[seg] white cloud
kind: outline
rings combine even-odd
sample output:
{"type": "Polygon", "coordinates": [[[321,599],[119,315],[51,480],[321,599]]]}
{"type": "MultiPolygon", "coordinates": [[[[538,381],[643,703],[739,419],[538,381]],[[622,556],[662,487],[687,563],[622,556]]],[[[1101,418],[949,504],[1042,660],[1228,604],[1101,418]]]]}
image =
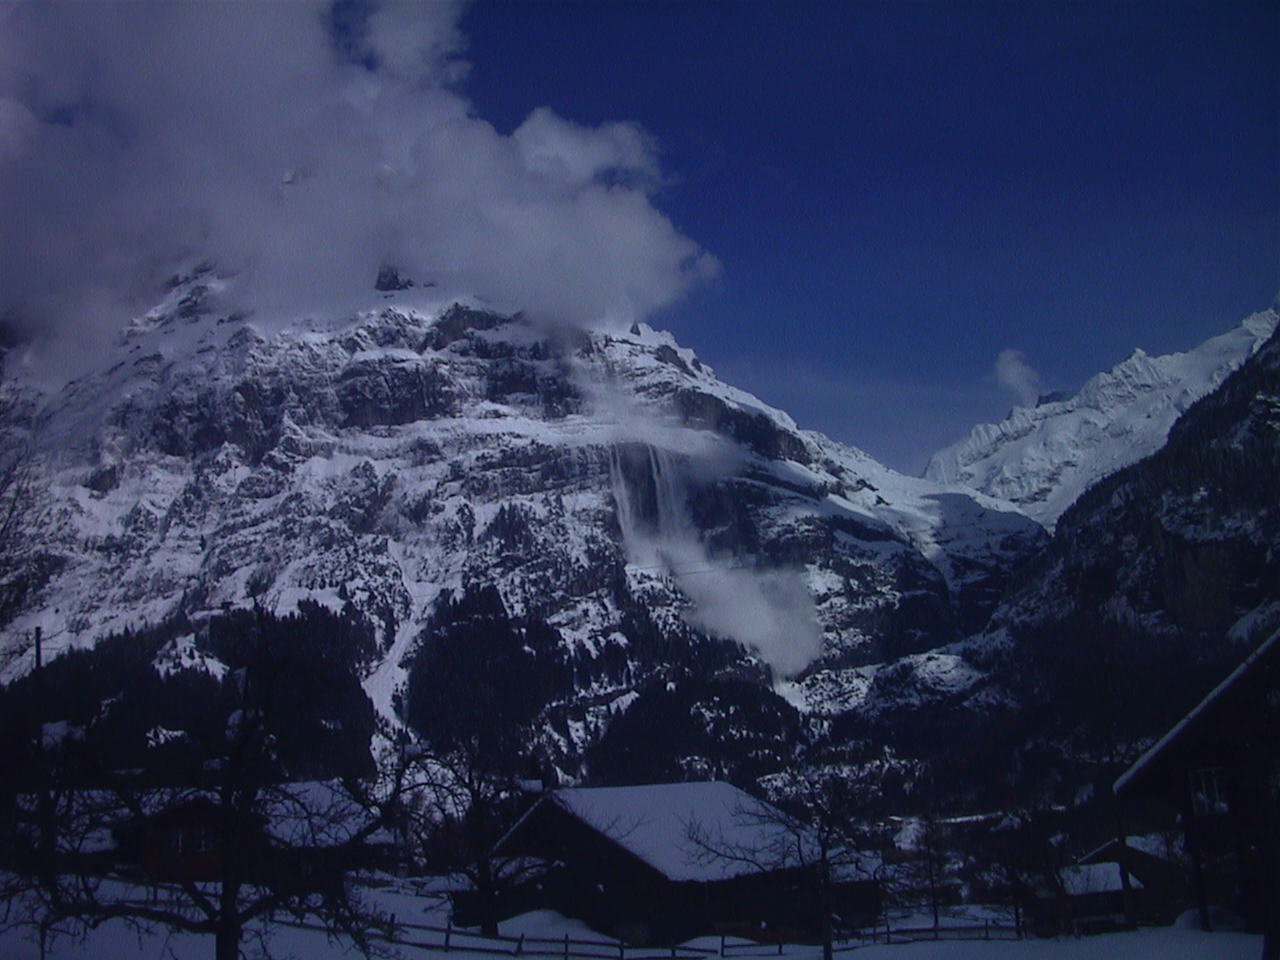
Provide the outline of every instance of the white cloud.
{"type": "Polygon", "coordinates": [[[400,80],[422,85],[455,83],[466,74],[466,63],[456,58],[465,49],[465,40],[457,25],[458,3],[438,2],[387,3],[375,10],[369,18],[366,53],[371,54],[381,72],[400,80]]]}
{"type": "Polygon", "coordinates": [[[62,357],[92,342],[153,299],[156,286],[182,258],[207,257],[239,275],[232,296],[265,320],[365,306],[379,265],[392,262],[406,276],[437,283],[445,294],[475,295],[503,308],[574,323],[643,316],[672,302],[716,269],[717,263],[653,204],[661,176],[655,144],[635,123],[580,126],[540,107],[511,135],[502,135],[475,113],[455,85],[465,72],[456,5],[440,3],[380,7],[340,58],[330,30],[329,8],[319,4],[47,4],[11,6],[0,17],[0,127],[0,309],[61,337],[62,357]]]}
{"type": "Polygon", "coordinates": [[[994,373],[997,382],[1005,389],[1013,394],[1018,404],[1025,407],[1034,406],[1040,396],[1041,388],[1041,377],[1026,361],[1024,354],[1020,351],[1012,349],[1005,349],[1000,351],[995,364],[994,373]]]}
{"type": "Polygon", "coordinates": [[[708,560],[705,567],[677,575],[681,588],[695,604],[688,617],[692,623],[711,634],[734,639],[755,651],[783,678],[794,677],[822,654],[822,639],[813,600],[798,571],[732,569],[708,560]]]}
{"type": "Polygon", "coordinates": [[[596,128],[584,127],[561,118],[548,108],[537,108],[512,135],[526,169],[569,185],[583,185],[609,173],[631,178],[641,186],[657,183],[659,169],[653,140],[638,126],[631,123],[612,123],[596,128]]]}
{"type": "Polygon", "coordinates": [[[24,105],[13,98],[0,98],[0,160],[19,157],[29,149],[30,142],[38,130],[39,122],[24,105]]]}

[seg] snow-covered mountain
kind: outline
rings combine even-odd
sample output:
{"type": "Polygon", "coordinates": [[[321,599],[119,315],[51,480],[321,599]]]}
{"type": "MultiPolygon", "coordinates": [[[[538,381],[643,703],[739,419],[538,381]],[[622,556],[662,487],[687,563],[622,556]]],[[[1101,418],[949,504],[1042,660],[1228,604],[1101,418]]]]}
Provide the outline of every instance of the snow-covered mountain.
{"type": "Polygon", "coordinates": [[[1139,349],[1109,371],[1094,376],[1072,397],[1044,401],[1033,407],[1015,407],[1001,423],[977,425],[964,440],[933,455],[924,475],[940,483],[959,484],[1016,504],[1021,510],[1050,528],[1087,487],[1107,476],[1163,447],[1171,426],[1192,403],[1211,392],[1269,336],[1278,323],[1277,306],[1248,317],[1240,326],[1189,351],[1153,357],[1139,349]]]}
{"type": "MultiPolygon", "coordinates": [[[[387,292],[363,315],[270,331],[214,308],[219,279],[201,272],[177,282],[162,304],[132,324],[98,370],[43,400],[34,468],[41,500],[22,570],[29,579],[24,609],[3,627],[3,642],[17,651],[40,626],[50,653],[183,612],[194,620],[255,603],[283,613],[310,599],[375,626],[380,648],[363,682],[382,715],[394,715],[408,662],[442,600],[492,586],[509,616],[546,625],[574,677],[560,689],[542,691],[545,735],[562,756],[578,756],[641,684],[670,670],[699,638],[727,638],[744,675],[793,679],[781,689],[802,710],[834,714],[860,708],[878,663],[927,653],[981,627],[998,599],[1011,568],[1045,542],[1041,526],[996,499],[893,472],[861,452],[798,428],[787,415],[722,382],[686,348],[642,324],[614,334],[550,327],[468,306],[415,301],[424,291],[387,292]]],[[[29,657],[15,658],[9,674],[28,668],[29,657]]]]}
{"type": "Polygon", "coordinates": [[[347,664],[383,718],[442,736],[518,727],[508,752],[536,755],[562,778],[766,777],[801,759],[873,780],[879,797],[903,790],[927,763],[938,781],[980,796],[970,773],[978,743],[1020,765],[1030,743],[1058,777],[1088,752],[1143,733],[1151,691],[1173,705],[1276,617],[1275,366],[1274,310],[1184,356],[1130,359],[1070,400],[1044,405],[1028,436],[1058,430],[1080,461],[1031,509],[1056,509],[1053,493],[1126,442],[1167,443],[1152,458],[1101,478],[1060,518],[1054,537],[1008,502],[929,479],[904,477],[728,385],[669,336],[642,325],[610,332],[544,325],[465,304],[430,302],[430,289],[382,290],[362,314],[269,327],[219,309],[221,280],[207,270],[178,279],[162,304],[129,325],[95,371],[44,397],[10,380],[17,415],[37,408],[28,533],[0,585],[20,606],[0,627],[5,678],[30,669],[33,631],[42,630],[47,655],[150,623],[143,669],[164,677],[227,675],[224,638],[254,620],[243,608],[305,615],[282,631],[350,652],[347,664]],[[1190,403],[1188,414],[1156,435],[1150,425],[1190,403]]]}

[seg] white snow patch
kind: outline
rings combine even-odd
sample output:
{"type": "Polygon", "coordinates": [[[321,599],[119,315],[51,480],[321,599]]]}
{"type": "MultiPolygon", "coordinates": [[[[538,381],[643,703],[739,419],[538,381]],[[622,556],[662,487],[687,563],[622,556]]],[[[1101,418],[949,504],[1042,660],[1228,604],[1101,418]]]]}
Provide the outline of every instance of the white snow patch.
{"type": "MultiPolygon", "coordinates": [[[[1059,875],[1066,893],[1071,896],[1119,891],[1123,889],[1120,864],[1114,862],[1101,862],[1090,864],[1080,864],[1064,868],[1059,875]]],[[[1130,882],[1133,889],[1142,889],[1141,881],[1131,875],[1130,882]]]]}
{"type": "MultiPolygon", "coordinates": [[[[556,804],[606,836],[672,880],[706,882],[759,872],[763,863],[770,869],[799,866],[796,843],[813,841],[789,826],[782,813],[725,782],[702,782],[602,788],[573,788],[554,791],[539,802],[556,804]],[[755,864],[731,856],[733,852],[751,851],[755,864]]],[[[812,857],[815,847],[806,851],[812,857]]]]}
{"type": "Polygon", "coordinates": [[[217,679],[221,679],[228,669],[226,665],[216,658],[197,649],[195,635],[189,634],[175,638],[164,645],[157,653],[153,661],[153,666],[162,677],[168,677],[181,670],[196,670],[205,672],[217,679]]]}

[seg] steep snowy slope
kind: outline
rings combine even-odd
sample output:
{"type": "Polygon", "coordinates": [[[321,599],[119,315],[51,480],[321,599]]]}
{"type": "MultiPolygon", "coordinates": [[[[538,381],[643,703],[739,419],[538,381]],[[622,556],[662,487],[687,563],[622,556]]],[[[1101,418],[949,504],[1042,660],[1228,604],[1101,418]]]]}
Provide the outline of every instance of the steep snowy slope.
{"type": "MultiPolygon", "coordinates": [[[[47,399],[36,462],[41,520],[25,556],[36,585],[21,613],[3,626],[4,644],[19,651],[38,626],[52,651],[183,612],[195,618],[256,603],[283,612],[310,598],[376,625],[382,653],[364,683],[382,713],[391,715],[406,661],[442,597],[493,585],[509,614],[546,623],[576,665],[571,688],[547,692],[547,711],[560,711],[560,749],[574,754],[639,683],[668,669],[690,637],[723,637],[739,643],[744,665],[799,679],[788,694],[805,708],[838,712],[858,705],[867,666],[950,642],[984,623],[1013,565],[1044,542],[1041,527],[993,499],[896,474],[859,452],[797,428],[788,416],[727,385],[667,335],[639,325],[624,335],[548,328],[466,306],[422,303],[394,293],[360,317],[269,332],[212,309],[213,274],[199,274],[178,283],[163,304],[131,325],[101,369],[47,399]]],[[[11,674],[30,667],[22,655],[8,667],[11,674]]]]}
{"type": "Polygon", "coordinates": [[[1001,423],[977,425],[966,439],[933,455],[925,475],[939,483],[957,483],[1015,503],[1023,511],[1050,528],[1083,491],[1102,478],[1156,451],[1162,446],[1174,421],[1194,402],[1211,391],[1259,347],[1277,325],[1277,307],[1250,316],[1240,326],[1189,351],[1154,358],[1139,350],[1109,371],[1091,378],[1074,397],[1014,409],[1001,423]]]}

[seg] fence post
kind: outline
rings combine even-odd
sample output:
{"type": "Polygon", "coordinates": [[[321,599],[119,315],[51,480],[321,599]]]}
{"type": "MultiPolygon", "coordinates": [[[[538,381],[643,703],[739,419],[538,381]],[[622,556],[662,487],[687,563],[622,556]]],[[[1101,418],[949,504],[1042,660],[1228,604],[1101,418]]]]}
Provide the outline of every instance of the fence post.
{"type": "Polygon", "coordinates": [[[522,954],[525,935],[524,933],[521,933],[516,946],[515,953],[517,956],[522,954]]]}
{"type": "Polygon", "coordinates": [[[618,950],[619,960],[623,960],[624,956],[624,945],[620,938],[618,941],[618,950]]]}
{"type": "Polygon", "coordinates": [[[720,940],[719,956],[723,958],[725,955],[725,945],[726,939],[725,934],[722,933],[720,940]]]}
{"type": "Polygon", "coordinates": [[[451,917],[448,919],[445,933],[444,948],[445,952],[448,952],[450,948],[451,933],[452,927],[452,922],[451,917]]]}
{"type": "Polygon", "coordinates": [[[777,952],[780,957],[783,953],[783,945],[780,940],[777,946],[777,952]]]}
{"type": "Polygon", "coordinates": [[[990,920],[986,919],[984,922],[984,940],[990,940],[990,920]]]}
{"type": "Polygon", "coordinates": [[[563,954],[564,960],[568,960],[569,954],[569,934],[566,932],[564,935],[564,941],[563,954]]]}

